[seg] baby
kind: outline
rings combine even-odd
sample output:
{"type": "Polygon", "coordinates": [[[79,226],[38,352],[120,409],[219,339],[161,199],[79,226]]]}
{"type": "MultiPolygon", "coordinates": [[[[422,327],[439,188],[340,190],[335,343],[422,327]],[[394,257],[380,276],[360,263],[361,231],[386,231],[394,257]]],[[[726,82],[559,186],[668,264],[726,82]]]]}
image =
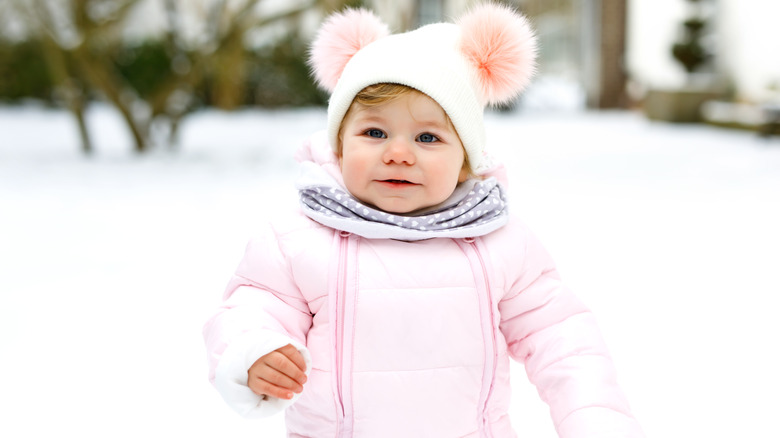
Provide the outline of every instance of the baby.
{"type": "Polygon", "coordinates": [[[315,134],[298,154],[302,172],[297,183],[302,211],[265,226],[251,244],[227,289],[223,305],[203,328],[211,366],[210,378],[227,403],[245,417],[263,417],[285,410],[289,437],[511,437],[509,358],[521,362],[547,404],[560,437],[643,437],[615,378],[615,370],[591,312],[563,285],[548,254],[525,226],[509,213],[501,169],[488,157],[482,116],[484,105],[510,101],[525,87],[533,71],[536,43],[525,19],[506,7],[486,3],[470,11],[457,24],[439,23],[394,36],[372,13],[351,9],[331,17],[322,27],[312,49],[312,64],[319,83],[330,91],[327,133],[315,134]]]}

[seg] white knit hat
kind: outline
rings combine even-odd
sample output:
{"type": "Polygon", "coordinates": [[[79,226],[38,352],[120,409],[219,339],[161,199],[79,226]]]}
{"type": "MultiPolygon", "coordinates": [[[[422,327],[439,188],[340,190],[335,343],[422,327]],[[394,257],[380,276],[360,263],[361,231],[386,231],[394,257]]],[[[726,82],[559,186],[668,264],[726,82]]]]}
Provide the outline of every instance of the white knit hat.
{"type": "Polygon", "coordinates": [[[331,146],[336,150],[340,125],[355,96],[367,86],[380,83],[393,83],[405,85],[421,91],[437,102],[449,116],[467,153],[473,171],[478,175],[489,171],[491,166],[485,150],[486,140],[483,119],[484,107],[508,102],[518,95],[528,83],[534,71],[536,51],[536,39],[526,19],[507,7],[488,3],[477,7],[466,13],[456,24],[446,23],[431,24],[406,33],[390,35],[387,26],[368,10],[349,9],[329,17],[320,29],[312,46],[310,62],[319,85],[331,92],[328,109],[328,136],[331,146]]]}

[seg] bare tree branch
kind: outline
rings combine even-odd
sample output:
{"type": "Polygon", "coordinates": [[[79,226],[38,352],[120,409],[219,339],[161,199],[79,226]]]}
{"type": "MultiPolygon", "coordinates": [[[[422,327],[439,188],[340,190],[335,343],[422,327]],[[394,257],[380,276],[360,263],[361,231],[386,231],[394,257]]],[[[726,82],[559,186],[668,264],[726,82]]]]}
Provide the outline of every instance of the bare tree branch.
{"type": "Polygon", "coordinates": [[[311,8],[332,9],[342,4],[344,0],[311,0],[287,10],[268,15],[258,15],[257,10],[260,0],[247,0],[231,11],[226,0],[213,0],[204,20],[206,42],[197,50],[186,47],[184,30],[179,20],[179,4],[174,0],[161,0],[166,12],[167,26],[163,39],[163,46],[171,63],[168,74],[156,81],[155,89],[141,96],[121,73],[115,61],[122,48],[121,31],[140,0],[10,0],[15,8],[23,12],[33,31],[44,44],[44,55],[53,80],[62,89],[68,106],[83,128],[85,151],[91,148],[83,118],[86,90],[97,91],[119,111],[128,126],[138,152],[146,151],[151,141],[151,125],[157,120],[168,120],[172,134],[181,118],[194,107],[185,100],[179,102],[178,94],[184,96],[202,85],[206,77],[211,80],[212,101],[226,108],[237,106],[244,101],[248,56],[245,38],[250,30],[262,28],[275,23],[294,20],[311,8]],[[140,105],[148,110],[140,114],[133,110],[140,105]]]}

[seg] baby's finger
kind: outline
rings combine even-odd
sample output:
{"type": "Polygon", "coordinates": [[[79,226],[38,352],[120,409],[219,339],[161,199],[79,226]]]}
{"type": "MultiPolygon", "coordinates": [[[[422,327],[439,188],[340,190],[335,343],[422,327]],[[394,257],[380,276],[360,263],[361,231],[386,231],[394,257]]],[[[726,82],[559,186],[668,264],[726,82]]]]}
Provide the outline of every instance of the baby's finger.
{"type": "Polygon", "coordinates": [[[302,356],[291,344],[274,351],[267,359],[270,366],[284,373],[301,384],[305,383],[307,379],[305,372],[306,366],[302,356]]]}
{"type": "Polygon", "coordinates": [[[303,385],[306,381],[306,376],[304,372],[299,369],[295,363],[291,361],[288,357],[281,352],[277,350],[263,357],[264,364],[271,369],[280,373],[286,377],[293,380],[296,385],[303,385]]]}
{"type": "Polygon", "coordinates": [[[291,399],[294,395],[292,391],[288,388],[283,388],[272,384],[258,377],[248,379],[248,387],[257,395],[274,397],[284,399],[291,399]]]}
{"type": "Polygon", "coordinates": [[[288,343],[288,345],[277,350],[282,353],[290,359],[301,371],[305,373],[306,368],[306,364],[302,354],[292,345],[288,343]]]}
{"type": "MultiPolygon", "coordinates": [[[[301,392],[303,388],[302,384],[287,374],[283,371],[272,368],[269,368],[260,378],[278,387],[291,390],[297,393],[301,392]]],[[[288,368],[296,368],[291,363],[288,368]]]]}

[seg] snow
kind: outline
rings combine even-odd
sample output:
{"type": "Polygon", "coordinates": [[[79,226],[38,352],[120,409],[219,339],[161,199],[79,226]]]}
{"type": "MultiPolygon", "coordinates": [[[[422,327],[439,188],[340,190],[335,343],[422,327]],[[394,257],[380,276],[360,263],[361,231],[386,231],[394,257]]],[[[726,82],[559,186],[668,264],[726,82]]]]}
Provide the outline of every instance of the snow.
{"type": "MultiPolygon", "coordinates": [[[[76,433],[83,437],[166,436],[284,436],[281,415],[264,421],[243,420],[227,408],[208,382],[200,328],[215,306],[257,223],[272,215],[272,209],[295,206],[293,151],[308,134],[325,126],[325,113],[320,109],[197,113],[184,122],[180,152],[157,151],[146,157],[133,156],[128,135],[114,112],[99,106],[88,113],[98,152],[92,159],[81,156],[75,126],[67,112],[27,105],[0,108],[0,384],[0,436],[42,437],[76,433]]],[[[775,296],[780,290],[780,138],[762,139],[752,133],[695,125],[671,125],[649,121],[632,112],[513,112],[487,114],[489,138],[510,172],[512,207],[536,232],[558,262],[563,278],[594,309],[617,364],[620,380],[648,437],[777,436],[774,414],[780,409],[777,340],[780,327],[775,296]]],[[[512,421],[520,436],[555,437],[546,409],[518,366],[514,366],[512,421]]]]}

